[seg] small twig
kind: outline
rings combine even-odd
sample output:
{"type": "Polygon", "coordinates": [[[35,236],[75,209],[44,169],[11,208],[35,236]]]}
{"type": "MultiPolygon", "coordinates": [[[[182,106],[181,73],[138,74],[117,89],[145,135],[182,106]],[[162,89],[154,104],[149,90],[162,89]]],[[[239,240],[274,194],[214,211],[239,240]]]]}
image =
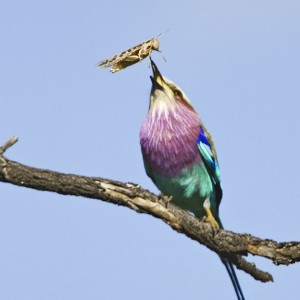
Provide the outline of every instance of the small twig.
{"type": "Polygon", "coordinates": [[[12,146],[18,141],[18,137],[16,136],[12,136],[4,145],[0,147],[0,155],[3,155],[6,150],[12,146]]]}
{"type": "Polygon", "coordinates": [[[274,281],[272,276],[270,273],[259,270],[254,263],[250,263],[240,256],[234,256],[231,260],[237,267],[237,268],[242,270],[252,276],[253,278],[262,282],[272,282],[274,281]]]}

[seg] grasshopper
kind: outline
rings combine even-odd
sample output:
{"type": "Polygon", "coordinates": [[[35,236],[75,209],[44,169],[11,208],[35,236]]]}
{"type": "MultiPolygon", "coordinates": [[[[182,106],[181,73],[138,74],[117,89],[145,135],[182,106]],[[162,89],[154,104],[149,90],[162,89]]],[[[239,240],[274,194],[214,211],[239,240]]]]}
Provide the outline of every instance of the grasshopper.
{"type": "Polygon", "coordinates": [[[113,73],[119,71],[144,59],[151,54],[152,51],[156,51],[161,52],[159,49],[159,42],[158,37],[155,37],[137,45],[129,49],[111,57],[107,59],[101,61],[97,63],[96,67],[101,68],[112,67],[110,71],[113,73]]]}

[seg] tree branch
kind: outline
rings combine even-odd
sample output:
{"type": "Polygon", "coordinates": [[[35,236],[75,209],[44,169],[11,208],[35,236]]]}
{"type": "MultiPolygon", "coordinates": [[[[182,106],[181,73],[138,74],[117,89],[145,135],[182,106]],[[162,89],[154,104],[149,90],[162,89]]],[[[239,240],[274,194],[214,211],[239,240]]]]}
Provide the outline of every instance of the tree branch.
{"type": "Polygon", "coordinates": [[[240,269],[246,272],[256,279],[265,282],[274,280],[271,275],[256,268],[254,264],[246,261],[242,256],[246,256],[248,253],[264,257],[271,260],[277,265],[283,264],[288,265],[300,261],[300,242],[286,242],[280,243],[268,239],[264,240],[247,234],[239,234],[229,231],[212,228],[209,223],[200,221],[188,213],[168,201],[165,197],[157,196],[135,184],[131,183],[124,183],[103,178],[82,176],[62,173],[29,167],[10,160],[3,156],[4,152],[17,141],[17,137],[12,137],[4,146],[0,147],[0,181],[10,183],[19,186],[26,187],[38,190],[55,192],[59,194],[78,196],[105,201],[110,203],[127,207],[134,210],[139,213],[146,213],[160,219],[169,225],[175,230],[202,244],[223,257],[226,257],[240,269]]]}

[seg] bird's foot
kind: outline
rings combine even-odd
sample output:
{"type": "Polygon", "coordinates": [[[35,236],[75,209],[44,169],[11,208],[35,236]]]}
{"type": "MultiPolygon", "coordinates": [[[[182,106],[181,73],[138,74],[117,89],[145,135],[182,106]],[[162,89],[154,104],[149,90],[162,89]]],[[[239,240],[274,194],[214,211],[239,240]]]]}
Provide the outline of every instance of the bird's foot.
{"type": "Polygon", "coordinates": [[[173,196],[168,196],[161,194],[160,197],[163,201],[165,204],[166,208],[168,208],[169,202],[170,204],[173,198],[173,196]]]}
{"type": "Polygon", "coordinates": [[[206,199],[204,202],[203,206],[205,211],[207,215],[207,216],[202,219],[206,222],[209,222],[213,228],[218,229],[220,228],[219,224],[214,217],[211,211],[210,207],[210,203],[209,199],[206,199]]]}

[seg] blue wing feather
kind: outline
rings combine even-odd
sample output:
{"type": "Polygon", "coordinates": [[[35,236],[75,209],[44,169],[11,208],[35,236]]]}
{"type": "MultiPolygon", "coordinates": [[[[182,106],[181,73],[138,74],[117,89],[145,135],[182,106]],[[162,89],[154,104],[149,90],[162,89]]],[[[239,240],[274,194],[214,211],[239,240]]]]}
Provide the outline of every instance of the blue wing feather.
{"type": "Polygon", "coordinates": [[[203,125],[200,128],[200,132],[199,137],[197,143],[200,153],[204,163],[205,164],[210,175],[215,183],[220,183],[220,171],[216,153],[214,145],[210,135],[203,125]]]}

